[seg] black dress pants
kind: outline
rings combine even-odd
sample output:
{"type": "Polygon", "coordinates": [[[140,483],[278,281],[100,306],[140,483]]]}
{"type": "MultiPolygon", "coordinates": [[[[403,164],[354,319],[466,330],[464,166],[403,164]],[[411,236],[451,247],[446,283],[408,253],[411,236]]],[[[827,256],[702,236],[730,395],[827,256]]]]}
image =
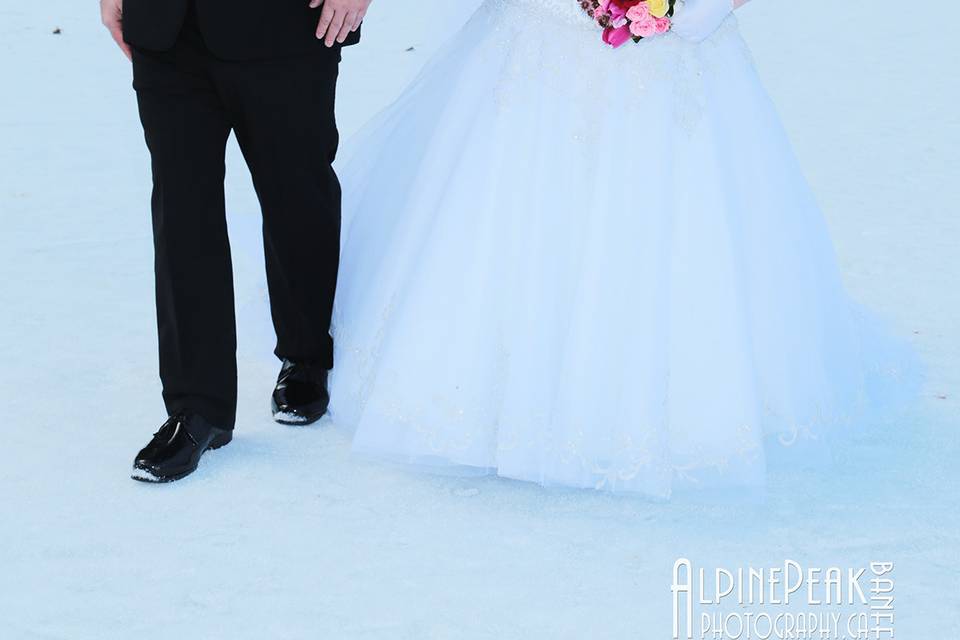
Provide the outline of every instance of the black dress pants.
{"type": "Polygon", "coordinates": [[[134,82],[146,141],[151,154],[154,186],[152,200],[160,370],[167,413],[196,412],[218,427],[234,427],[237,398],[236,335],[232,268],[224,205],[225,145],[233,130],[252,174],[263,215],[263,232],[271,309],[277,337],[276,356],[331,368],[334,360],[330,324],[339,261],[340,187],[332,166],[338,143],[334,106],[339,60],[339,49],[266,60],[231,62],[216,59],[206,48],[192,11],[174,48],[166,52],[134,51],[134,82]]]}

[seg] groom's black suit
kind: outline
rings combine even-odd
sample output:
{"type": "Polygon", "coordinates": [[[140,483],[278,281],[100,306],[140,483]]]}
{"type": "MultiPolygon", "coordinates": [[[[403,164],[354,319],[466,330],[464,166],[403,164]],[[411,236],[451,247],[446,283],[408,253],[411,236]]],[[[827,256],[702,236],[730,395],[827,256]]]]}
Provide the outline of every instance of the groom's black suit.
{"type": "Polygon", "coordinates": [[[236,346],[233,281],[223,190],[225,145],[233,131],[250,169],[262,210],[267,276],[279,357],[329,368],[333,365],[333,348],[329,330],[339,260],[340,186],[331,166],[339,143],[333,107],[341,48],[328,49],[314,37],[319,11],[308,9],[306,0],[125,0],[123,15],[124,35],[134,50],[134,83],[146,140],[151,153],[154,188],[152,200],[161,379],[168,413],[196,412],[220,428],[233,428],[237,403],[236,346]]]}
{"type": "MultiPolygon", "coordinates": [[[[168,50],[174,46],[192,2],[196,3],[197,19],[206,44],[214,55],[227,60],[244,60],[314,52],[323,46],[315,36],[320,11],[309,7],[308,0],[123,0],[123,27],[125,40],[132,45],[151,50],[168,50]]],[[[349,36],[345,44],[355,44],[359,39],[359,30],[349,36]]]]}

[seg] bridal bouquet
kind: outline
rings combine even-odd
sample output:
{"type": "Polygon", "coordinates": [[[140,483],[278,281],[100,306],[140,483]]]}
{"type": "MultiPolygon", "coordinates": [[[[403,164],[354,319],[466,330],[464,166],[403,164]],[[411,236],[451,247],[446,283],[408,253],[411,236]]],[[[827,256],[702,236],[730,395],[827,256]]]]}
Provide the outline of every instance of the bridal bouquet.
{"type": "Polygon", "coordinates": [[[635,42],[669,31],[671,27],[671,20],[677,0],[580,0],[581,7],[603,28],[602,38],[605,43],[615,48],[622,45],[631,39],[635,42]]]}

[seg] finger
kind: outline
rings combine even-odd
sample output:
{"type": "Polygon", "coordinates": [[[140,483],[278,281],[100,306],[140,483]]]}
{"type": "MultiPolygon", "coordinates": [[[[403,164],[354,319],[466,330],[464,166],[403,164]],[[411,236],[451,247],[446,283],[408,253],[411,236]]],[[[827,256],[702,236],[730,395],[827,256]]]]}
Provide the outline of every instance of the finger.
{"type": "Polygon", "coordinates": [[[344,20],[346,16],[345,11],[341,10],[337,10],[326,33],[325,44],[327,47],[331,47],[335,44],[337,36],[342,28],[344,20]]]}
{"type": "Polygon", "coordinates": [[[351,27],[351,31],[355,32],[359,29],[364,19],[365,15],[365,11],[357,11],[356,14],[353,25],[351,27]]]}
{"type": "Polygon", "coordinates": [[[112,37],[128,59],[128,60],[133,59],[129,45],[124,41],[121,26],[118,24],[112,24],[109,28],[112,37]]]}
{"type": "Polygon", "coordinates": [[[329,2],[323,4],[323,6],[317,28],[316,35],[317,39],[322,39],[326,33],[335,15],[335,11],[332,7],[329,2]]]}
{"type": "Polygon", "coordinates": [[[309,4],[309,7],[314,9],[318,7],[322,4],[323,0],[311,0],[309,4]]]}
{"type": "Polygon", "coordinates": [[[352,31],[352,27],[356,19],[356,11],[348,12],[345,17],[341,28],[336,39],[338,43],[343,43],[352,31]]]}

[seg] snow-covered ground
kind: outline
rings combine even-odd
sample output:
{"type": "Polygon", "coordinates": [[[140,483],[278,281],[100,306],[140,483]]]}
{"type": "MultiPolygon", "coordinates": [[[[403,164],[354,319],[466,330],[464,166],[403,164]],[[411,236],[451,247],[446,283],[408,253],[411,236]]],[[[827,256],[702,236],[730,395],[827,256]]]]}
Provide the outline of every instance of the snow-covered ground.
{"type": "MultiPolygon", "coordinates": [[[[912,339],[930,369],[922,403],[908,420],[861,443],[854,459],[823,476],[782,469],[772,473],[770,501],[763,505],[664,504],[507,482],[419,476],[358,461],[349,455],[349,435],[336,425],[291,430],[271,423],[266,402],[277,369],[264,338],[268,324],[256,202],[239,154],[230,149],[228,191],[240,311],[241,393],[237,438],[230,447],[208,455],[197,475],[171,486],[146,486],[128,480],[129,462],[163,417],[156,374],[147,165],[127,65],[101,27],[95,2],[0,0],[0,564],[0,639],[298,638],[667,638],[670,633],[670,569],[681,554],[704,566],[781,565],[786,557],[814,566],[859,565],[876,558],[896,561],[898,638],[953,638],[960,623],[960,470],[957,424],[960,417],[960,218],[957,207],[960,185],[957,44],[943,29],[960,21],[960,3],[931,0],[919,15],[861,0],[830,5],[756,0],[742,11],[741,25],[828,216],[850,289],[912,339]]],[[[361,44],[346,53],[339,96],[342,128],[347,135],[395,96],[447,34],[453,14],[467,10],[444,1],[443,17],[410,0],[376,0],[361,44]]]]}

